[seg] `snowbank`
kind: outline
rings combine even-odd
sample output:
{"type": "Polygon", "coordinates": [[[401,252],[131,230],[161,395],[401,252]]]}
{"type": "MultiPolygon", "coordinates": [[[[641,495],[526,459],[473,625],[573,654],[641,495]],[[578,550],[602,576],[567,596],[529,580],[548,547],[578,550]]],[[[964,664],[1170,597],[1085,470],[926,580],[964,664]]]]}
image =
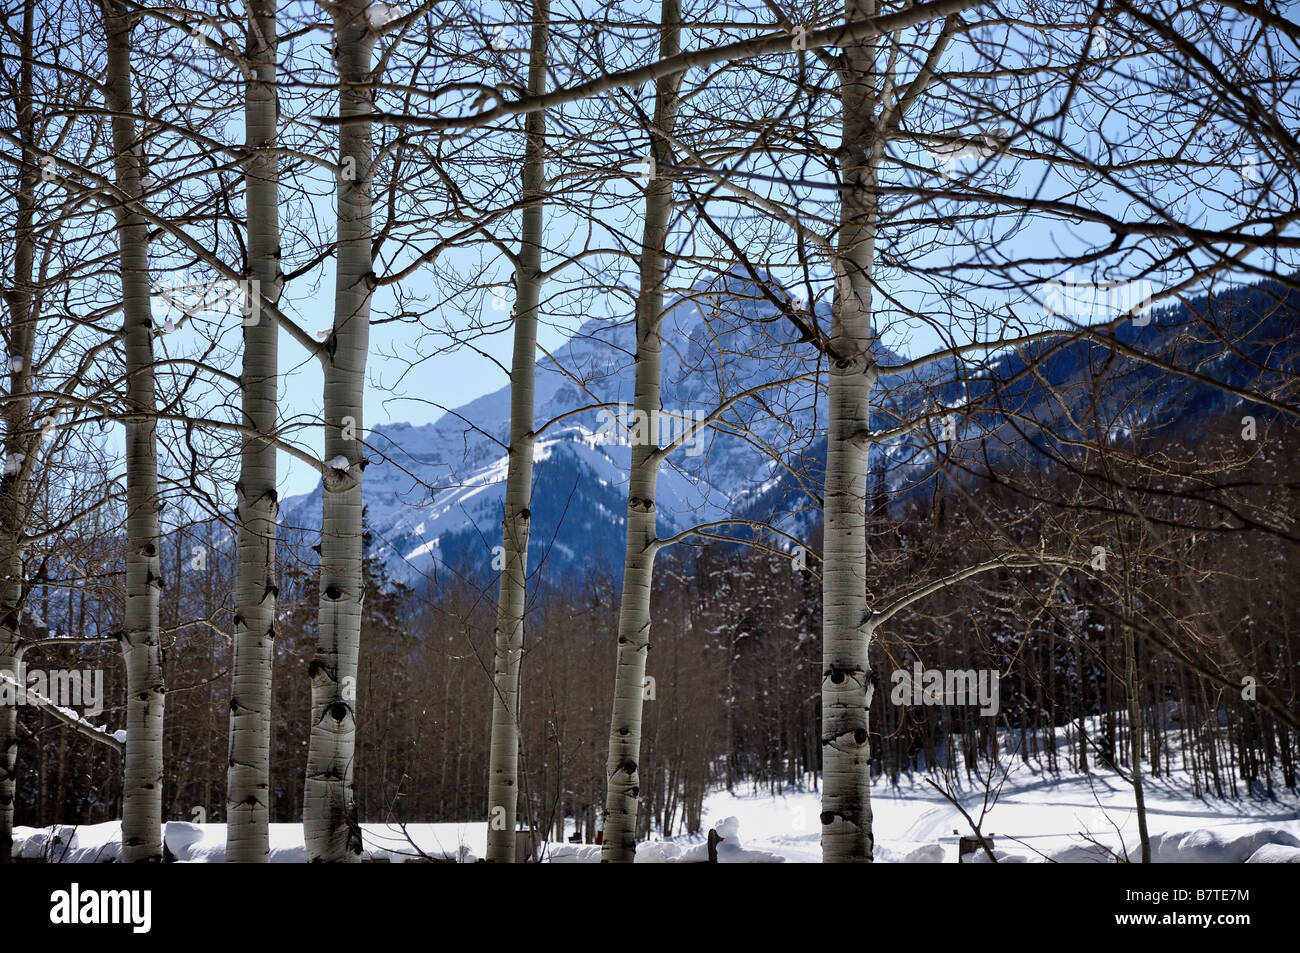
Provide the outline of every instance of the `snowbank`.
{"type": "MultiPolygon", "coordinates": [[[[1156,863],[1243,863],[1250,859],[1266,844],[1288,848],[1300,848],[1300,839],[1280,827],[1268,826],[1240,834],[1225,833],[1211,829],[1169,833],[1151,837],[1151,862],[1156,863]]],[[[1128,855],[1131,862],[1141,861],[1140,843],[1130,846],[1128,855]]]]}
{"type": "MultiPolygon", "coordinates": [[[[697,836],[685,839],[648,841],[638,845],[634,863],[662,864],[667,863],[708,863],[707,839],[697,836]]],[[[739,820],[733,816],[718,821],[714,826],[723,840],[717,845],[718,863],[783,863],[785,858],[771,852],[744,848],[741,841],[739,820]]],[[[552,863],[596,863],[600,861],[601,847],[594,845],[550,844],[543,860],[552,863]]]]}
{"type": "MultiPolygon", "coordinates": [[[[486,825],[447,824],[409,824],[405,826],[363,823],[363,861],[400,863],[432,860],[471,863],[485,850],[486,825]]],[[[67,863],[120,862],[121,822],[115,821],[91,825],[56,825],[46,828],[15,827],[15,857],[67,863]]],[[[225,861],[226,825],[222,823],[197,824],[175,821],[163,824],[163,837],[166,850],[177,863],[221,863],[225,861]]],[[[270,863],[306,863],[307,857],[301,824],[270,824],[270,863]]]]}
{"type": "MultiPolygon", "coordinates": [[[[1141,859],[1131,785],[1111,774],[1057,775],[1012,758],[998,795],[980,824],[993,839],[1001,862],[1113,863],[1118,857],[1141,859]]],[[[1250,793],[1234,798],[1193,797],[1188,773],[1177,771],[1147,780],[1145,792],[1154,863],[1295,863],[1300,855],[1300,795],[1275,784],[1275,799],[1250,793]]],[[[820,795],[811,776],[803,787],[773,793],[770,788],[714,792],[705,799],[702,830],[698,835],[652,840],[638,845],[637,863],[695,863],[707,861],[706,833],[712,826],[724,837],[718,848],[720,863],[820,862],[820,795]]],[[[968,835],[966,822],[954,805],[917,775],[901,777],[897,785],[875,781],[871,798],[877,863],[957,863],[957,831],[968,835]]],[[[381,862],[406,862],[434,858],[468,863],[486,854],[487,824],[480,822],[435,824],[363,824],[364,859],[381,862]]],[[[120,823],[15,829],[15,857],[87,863],[115,861],[120,857],[120,823]]],[[[166,823],[164,836],[168,851],[179,863],[223,862],[225,855],[225,824],[166,823]]],[[[301,824],[271,824],[271,862],[306,862],[301,824]]],[[[601,859],[599,846],[550,842],[544,846],[543,863],[596,863],[601,859]]],[[[985,785],[963,775],[953,779],[953,795],[976,817],[984,810],[985,785]]],[[[979,853],[973,862],[988,862],[979,853]]]]}
{"type": "Polygon", "coordinates": [[[1262,846],[1246,860],[1246,863],[1300,863],[1300,847],[1269,843],[1262,846]]]}

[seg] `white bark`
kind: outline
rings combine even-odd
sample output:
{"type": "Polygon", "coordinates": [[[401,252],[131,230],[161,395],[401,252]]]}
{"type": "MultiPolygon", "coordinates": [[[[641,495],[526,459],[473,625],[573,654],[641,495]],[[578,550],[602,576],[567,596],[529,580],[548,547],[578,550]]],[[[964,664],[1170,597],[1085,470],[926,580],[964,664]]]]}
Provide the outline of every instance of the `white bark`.
{"type": "MultiPolygon", "coordinates": [[[[161,802],[162,798],[164,687],[160,650],[158,603],[162,580],[160,575],[155,396],[146,221],[125,203],[117,206],[117,229],[123,301],[126,386],[126,460],[127,464],[126,603],[122,644],[127,680],[127,737],[123,783],[122,854],[123,862],[162,862],[161,802]]],[[[138,201],[141,195],[141,157],[132,96],[131,30],[134,17],[121,0],[103,0],[108,47],[105,99],[111,115],[117,186],[128,200],[138,201]]]]}
{"type": "Polygon", "coordinates": [[[1125,657],[1125,675],[1124,680],[1128,708],[1133,782],[1140,848],[1140,859],[1143,864],[1151,864],[1151,846],[1148,828],[1143,777],[1142,759],[1144,754],[1144,732],[1136,654],[1135,633],[1132,621],[1134,612],[1132,573],[1130,569],[1130,550],[1126,547],[1124,553],[1123,590],[1123,623],[1122,628],[1125,657]]]}
{"type": "MultiPolygon", "coordinates": [[[[367,358],[370,302],[374,284],[371,225],[373,144],[369,119],[355,119],[341,123],[334,325],[326,354],[324,397],[326,460],[343,457],[349,464],[324,479],[317,642],[309,671],[312,689],[311,723],[304,800],[304,829],[309,860],[336,862],[358,860],[362,847],[353,787],[356,722],[355,705],[363,593],[362,453],[364,372],[367,358]]],[[[376,38],[367,18],[368,0],[348,0],[332,7],[339,78],[339,115],[343,121],[373,113],[373,91],[370,85],[371,61],[376,38]]]]}
{"type": "MultiPolygon", "coordinates": [[[[13,842],[14,801],[16,795],[17,733],[17,708],[13,706],[0,706],[0,784],[0,863],[7,863],[11,859],[13,842]]],[[[0,632],[0,677],[17,678],[19,658],[17,652],[17,638],[11,627],[5,627],[4,631],[0,632]]],[[[4,597],[8,603],[8,594],[12,587],[7,581],[4,597]]]]}
{"type": "MultiPolygon", "coordinates": [[[[272,690],[276,602],[276,448],[269,439],[246,435],[242,441],[241,474],[236,488],[238,520],[235,634],[231,682],[229,757],[227,784],[227,860],[233,862],[267,862],[269,855],[270,766],[272,690]]],[[[242,377],[243,423],[260,435],[273,436],[277,425],[278,322],[276,318],[281,283],[278,215],[277,100],[276,90],[277,48],[276,0],[248,0],[247,53],[249,74],[246,83],[245,120],[247,157],[245,168],[249,297],[254,323],[245,326],[242,377]]]]}
{"type": "MultiPolygon", "coordinates": [[[[497,616],[489,782],[489,827],[486,859],[490,862],[514,862],[516,854],[515,836],[518,795],[518,770],[520,669],[523,647],[534,437],[534,399],[537,310],[541,287],[541,249],[545,184],[545,112],[528,113],[525,122],[525,149],[522,173],[522,231],[515,278],[516,292],[514,343],[511,374],[511,433],[505,505],[502,528],[504,561],[500,579],[497,616]]],[[[540,94],[545,88],[550,0],[534,0],[532,37],[528,84],[530,95],[540,94]]]]}
{"type": "MultiPolygon", "coordinates": [[[[841,93],[842,108],[840,161],[842,182],[840,224],[834,268],[835,288],[830,348],[828,429],[824,521],[822,722],[821,733],[823,759],[822,842],[824,862],[869,862],[872,858],[868,725],[870,635],[866,597],[866,508],[869,407],[871,389],[878,374],[872,354],[871,280],[877,220],[876,175],[883,141],[877,128],[873,83],[876,40],[869,40],[844,48],[841,93]]],[[[845,0],[846,21],[874,16],[874,0],[845,0]]]]}
{"type": "MultiPolygon", "coordinates": [[[[13,286],[4,293],[10,319],[6,332],[10,355],[21,358],[21,371],[10,375],[9,398],[0,408],[4,423],[3,457],[8,460],[11,454],[22,454],[24,460],[31,460],[34,442],[26,433],[31,413],[31,371],[35,332],[32,310],[33,289],[35,197],[38,176],[36,156],[31,146],[34,135],[32,36],[34,31],[35,4],[29,0],[23,11],[18,109],[18,127],[24,143],[23,164],[17,183],[13,286]]],[[[0,476],[0,601],[0,676],[16,677],[21,657],[19,626],[23,593],[21,541],[28,516],[28,465],[17,473],[0,476]]],[[[17,707],[0,706],[0,864],[9,862],[12,851],[12,834],[16,789],[17,707]]]]}
{"type": "MultiPolygon", "coordinates": [[[[602,862],[632,862],[635,856],[644,678],[650,641],[653,564],[657,546],[655,494],[661,456],[652,442],[631,447],[625,566],[618,625],[617,662],[607,770],[607,791],[602,862]]],[[[662,353],[662,328],[665,268],[664,250],[672,209],[673,183],[663,171],[671,165],[669,144],[675,131],[681,72],[657,80],[651,145],[655,160],[645,196],[645,215],[640,265],[640,285],[636,308],[637,342],[634,405],[649,423],[649,434],[658,434],[662,353]]],[[[659,59],[675,56],[680,48],[680,0],[662,0],[659,59]]]]}
{"type": "Polygon", "coordinates": [[[120,755],[124,753],[125,746],[114,734],[109,732],[103,727],[95,726],[70,710],[60,706],[53,700],[28,687],[23,686],[21,680],[21,670],[16,674],[7,670],[0,670],[0,681],[8,684],[15,691],[20,691],[27,704],[40,708],[60,722],[88,738],[111,748],[120,755]]]}

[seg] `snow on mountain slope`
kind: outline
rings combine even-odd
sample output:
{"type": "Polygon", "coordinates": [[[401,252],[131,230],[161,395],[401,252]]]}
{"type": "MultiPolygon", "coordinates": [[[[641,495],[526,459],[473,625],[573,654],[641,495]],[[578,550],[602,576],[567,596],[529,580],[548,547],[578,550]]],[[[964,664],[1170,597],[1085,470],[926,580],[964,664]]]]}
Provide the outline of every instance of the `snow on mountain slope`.
{"type": "MultiPolygon", "coordinates": [[[[820,519],[816,500],[825,452],[823,387],[814,377],[817,354],[772,300],[787,294],[770,281],[766,295],[755,281],[734,271],[697,287],[670,307],[664,318],[660,444],[676,435],[667,425],[699,420],[725,400],[732,401],[713,429],[672,453],[658,480],[657,501],[660,535],[731,516],[770,521],[799,536],[820,519]]],[[[883,428],[937,407],[952,409],[953,453],[966,455],[972,471],[985,459],[1001,466],[1026,466],[1025,443],[1091,438],[1071,429],[1102,386],[1101,414],[1115,439],[1236,409],[1243,399],[1150,364],[1114,356],[1100,344],[1078,339],[996,354],[970,364],[940,361],[917,372],[880,378],[872,426],[883,428]],[[1034,374],[1024,373],[1031,354],[1038,365],[1034,374]]],[[[593,319],[537,367],[534,424],[537,429],[530,564],[548,560],[548,574],[560,577],[600,567],[619,577],[630,449],[626,429],[611,425],[633,402],[636,343],[632,326],[593,319]]],[[[478,576],[490,572],[493,546],[498,545],[508,458],[509,386],[468,402],[430,425],[380,424],[369,433],[364,492],[374,549],[397,577],[412,583],[441,564],[478,576]]],[[[1120,328],[1120,341],[1243,388],[1281,388],[1300,364],[1291,331],[1300,294],[1260,284],[1191,307],[1209,315],[1210,325],[1232,325],[1246,352],[1228,356],[1217,334],[1184,305],[1155,314],[1149,326],[1120,328]]],[[[870,451],[873,490],[926,492],[935,472],[940,421],[870,451]]],[[[289,545],[315,539],[321,506],[320,489],[282,502],[281,519],[289,545]]],[[[877,358],[883,366],[900,363],[900,357],[881,347],[877,358]]]]}
{"type": "MultiPolygon", "coordinates": [[[[721,400],[761,388],[728,408],[718,428],[674,450],[660,475],[656,501],[661,535],[730,514],[739,495],[752,494],[771,480],[774,466],[765,446],[781,454],[810,445],[815,430],[815,390],[809,380],[789,387],[780,382],[812,370],[812,349],[793,347],[798,334],[750,280],[731,274],[697,287],[695,295],[674,304],[665,315],[660,430],[661,445],[713,410],[721,400]]],[[[634,401],[635,338],[632,326],[592,320],[536,369],[533,546],[545,545],[550,558],[576,569],[604,565],[618,576],[630,454],[627,429],[612,424],[634,401]]],[[[374,549],[397,577],[413,582],[440,563],[486,568],[498,539],[509,453],[509,386],[470,401],[429,425],[379,424],[368,434],[364,494],[374,549]]],[[[280,520],[290,541],[319,531],[320,486],[311,493],[284,500],[280,520]]]]}

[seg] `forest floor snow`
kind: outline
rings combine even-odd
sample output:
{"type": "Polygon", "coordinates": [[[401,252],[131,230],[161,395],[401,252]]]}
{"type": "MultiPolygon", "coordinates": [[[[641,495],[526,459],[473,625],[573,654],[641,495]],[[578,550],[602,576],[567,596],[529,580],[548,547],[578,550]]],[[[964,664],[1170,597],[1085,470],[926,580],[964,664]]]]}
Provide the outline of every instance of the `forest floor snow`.
{"type": "MultiPolygon", "coordinates": [[[[994,781],[1002,781],[980,826],[993,839],[1000,862],[1108,862],[1126,850],[1131,858],[1138,859],[1137,819],[1131,786],[1112,772],[1055,776],[1018,760],[1006,762],[994,781]]],[[[1155,862],[1300,862],[1300,796],[1278,785],[1271,800],[1256,789],[1235,797],[1193,796],[1189,776],[1181,772],[1145,780],[1148,824],[1155,862]]],[[[820,793],[808,785],[777,792],[748,784],[710,794],[704,802],[704,831],[715,827],[724,839],[719,845],[719,862],[819,862],[820,793]]],[[[875,859],[880,862],[956,862],[959,835],[972,834],[960,812],[920,774],[902,777],[896,785],[878,779],[872,790],[875,859]]],[[[433,858],[465,862],[484,856],[486,823],[389,824],[363,823],[364,859],[395,862],[433,858]]],[[[59,862],[105,862],[119,857],[120,823],[15,828],[15,856],[59,862]]],[[[177,862],[223,862],[225,855],[225,824],[166,823],[164,835],[168,850],[177,862]]],[[[638,846],[638,863],[701,862],[708,857],[703,835],[664,839],[656,836],[638,846]]],[[[270,824],[271,862],[306,862],[301,824],[270,824]]],[[[564,863],[599,861],[599,846],[553,843],[545,845],[545,861],[564,863]]],[[[983,781],[963,777],[950,791],[977,820],[987,799],[983,781]]]]}
{"type": "MultiPolygon", "coordinates": [[[[1112,862],[1126,851],[1133,860],[1141,859],[1133,787],[1112,772],[1058,776],[1012,764],[982,821],[986,786],[978,780],[966,781],[949,791],[992,839],[999,861],[1112,862]]],[[[1257,793],[1233,798],[1193,797],[1190,778],[1179,772],[1144,781],[1147,822],[1155,862],[1241,862],[1266,843],[1280,846],[1268,859],[1300,862],[1300,795],[1278,786],[1272,800],[1257,793]]],[[[956,807],[920,775],[902,776],[896,786],[880,780],[871,789],[876,862],[957,862],[958,838],[974,834],[956,807]]],[[[808,790],[774,793],[747,785],[711,795],[704,803],[705,829],[726,817],[737,818],[745,847],[773,852],[792,862],[820,862],[820,792],[808,790]]],[[[975,862],[988,861],[981,851],[975,862]]]]}

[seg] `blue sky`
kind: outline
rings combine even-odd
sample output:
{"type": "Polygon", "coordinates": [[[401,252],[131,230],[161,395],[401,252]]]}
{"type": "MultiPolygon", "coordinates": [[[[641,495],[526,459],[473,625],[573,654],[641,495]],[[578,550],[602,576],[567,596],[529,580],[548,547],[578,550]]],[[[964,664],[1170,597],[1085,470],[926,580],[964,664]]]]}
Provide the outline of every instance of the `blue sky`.
{"type": "MultiPolygon", "coordinates": [[[[1018,268],[974,291],[955,309],[946,278],[881,270],[880,326],[891,349],[915,355],[946,343],[995,336],[1005,330],[1011,313],[1030,330],[1051,321],[1042,308],[1046,282],[1054,277],[1076,282],[1123,279],[1146,269],[1155,256],[1149,249],[1135,249],[1111,269],[1075,268],[1068,274],[1049,260],[1039,269],[1018,268]],[[885,300],[891,295],[916,317],[901,313],[885,300]]],[[[512,342],[501,313],[481,291],[459,296],[460,305],[498,326],[492,333],[476,336],[471,345],[412,366],[411,360],[447,338],[410,323],[377,324],[372,328],[365,425],[433,422],[442,412],[506,385],[512,342]]],[[[918,268],[942,269],[981,256],[991,264],[1023,258],[1064,259],[1090,250],[1109,236],[1105,228],[1059,219],[957,225],[955,229],[924,228],[885,253],[904,255],[918,268]]],[[[1143,118],[1156,100],[1129,89],[1127,107],[1116,110],[1105,98],[1115,90],[1102,88],[1094,98],[1079,97],[1066,124],[1050,127],[1083,157],[1117,153],[1129,161],[1157,147],[1143,118]]],[[[640,233],[636,180],[630,176],[603,179],[608,206],[602,209],[590,234],[583,215],[554,208],[548,210],[548,246],[557,252],[618,243],[640,233]]],[[[1010,80],[991,80],[979,89],[991,108],[982,110],[967,96],[925,112],[914,131],[975,133],[998,124],[997,107],[1017,100],[1016,117],[1029,126],[1050,116],[1058,103],[1050,97],[1030,98],[1010,80]]],[[[1053,196],[1071,193],[1071,172],[1042,162],[997,155],[986,161],[968,157],[946,167],[948,173],[1022,196],[1053,196]]],[[[1235,149],[1195,138],[1193,95],[1184,114],[1165,105],[1159,119],[1169,137],[1185,126],[1192,155],[1219,163],[1204,178],[1228,196],[1251,187],[1248,175],[1271,175],[1270,158],[1241,143],[1235,149]]],[[[286,419],[320,418],[321,375],[318,366],[288,335],[282,335],[283,406],[286,419]]],[[[328,328],[332,318],[333,272],[329,261],[288,288],[282,307],[311,333],[328,328]]],[[[892,182],[944,187],[942,162],[920,145],[891,146],[892,182]]],[[[610,315],[610,302],[596,302],[596,312],[561,301],[544,313],[538,343],[552,351],[587,317],[610,315]]],[[[1157,182],[1148,204],[1158,207],[1164,202],[1182,220],[1223,221],[1231,211],[1211,193],[1162,196],[1157,182]]],[[[470,274],[486,268],[492,282],[505,283],[510,271],[503,258],[493,261],[477,249],[448,253],[439,264],[470,274]]],[[[315,171],[301,180],[316,195],[308,200],[318,221],[318,235],[327,240],[332,226],[332,181],[315,171]]],[[[318,480],[314,471],[282,453],[282,497],[310,490],[318,480]]],[[[1131,218],[1136,208],[1129,198],[1113,189],[1071,196],[1073,200],[1131,218]]],[[[638,139],[630,133],[621,141],[609,141],[610,168],[633,172],[638,139]]],[[[402,293],[435,296],[445,286],[424,270],[402,282],[402,293]]],[[[597,112],[565,108],[565,121],[608,131],[611,117],[597,112]]],[[[1088,37],[1066,34],[1052,56],[1077,58],[1088,37]]],[[[372,314],[380,320],[397,306],[390,289],[378,290],[372,314]]],[[[296,440],[318,452],[322,446],[318,426],[297,430],[296,440]]],[[[463,316],[446,307],[424,324],[466,324],[463,316]]],[[[1118,67],[1136,81],[1163,64],[1147,62],[1118,67]]],[[[489,139],[504,157],[517,150],[507,130],[489,139]]],[[[522,63],[522,52],[502,51],[502,76],[522,63]]],[[[782,195],[778,187],[772,195],[830,210],[824,198],[782,195]]],[[[932,214],[944,204],[933,200],[910,206],[907,214],[932,214]]],[[[497,232],[509,245],[518,217],[507,218],[497,232]]],[[[504,194],[512,190],[508,164],[496,167],[504,194]]],[[[689,286],[697,275],[682,271],[673,282],[677,288],[689,286]]],[[[828,274],[821,270],[815,294],[829,294],[828,274]]],[[[624,261],[618,280],[627,287],[632,277],[624,261]]],[[[636,98],[647,108],[650,90],[644,87],[636,98]]],[[[1033,132],[1012,146],[1033,147],[1033,132]]],[[[979,59],[966,52],[967,68],[979,68],[979,59]]],[[[700,37],[689,34],[684,46],[698,45],[700,37]]],[[[1150,280],[1159,288],[1163,273],[1155,271],[1150,280]]],[[[675,241],[699,241],[679,231],[675,241]]],[[[612,311],[626,316],[626,306],[616,303],[612,311]]],[[[1292,261],[1279,264],[1278,270],[1293,270],[1292,261]]],[[[734,6],[728,11],[739,15],[748,8],[734,6]]],[[[1111,316],[1078,315],[1084,321],[1111,316]]]]}

